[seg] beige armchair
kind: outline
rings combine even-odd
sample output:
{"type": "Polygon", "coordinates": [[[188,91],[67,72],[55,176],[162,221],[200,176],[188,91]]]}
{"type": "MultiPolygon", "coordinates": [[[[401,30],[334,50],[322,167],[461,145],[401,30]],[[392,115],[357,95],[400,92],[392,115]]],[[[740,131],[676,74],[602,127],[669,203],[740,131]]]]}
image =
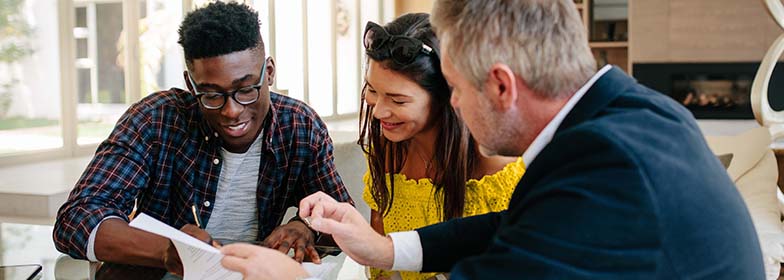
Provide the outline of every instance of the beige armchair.
{"type": "Polygon", "coordinates": [[[759,127],[735,136],[709,136],[705,138],[713,152],[718,155],[729,154],[734,155],[727,169],[728,174],[735,184],[747,206],[758,234],[763,254],[766,272],[766,279],[770,280],[779,278],[781,264],[784,260],[784,226],[781,221],[782,213],[780,197],[782,193],[777,186],[779,172],[776,159],[771,148],[771,136],[767,128],[759,127]]]}

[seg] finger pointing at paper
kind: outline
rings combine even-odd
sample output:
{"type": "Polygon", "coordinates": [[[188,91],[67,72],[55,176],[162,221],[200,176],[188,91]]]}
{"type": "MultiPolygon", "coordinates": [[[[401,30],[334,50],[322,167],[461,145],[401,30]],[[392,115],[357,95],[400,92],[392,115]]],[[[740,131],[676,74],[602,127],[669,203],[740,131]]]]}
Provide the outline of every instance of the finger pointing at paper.
{"type": "Polygon", "coordinates": [[[361,214],[350,203],[339,203],[323,192],[317,192],[300,201],[299,214],[302,219],[308,222],[313,229],[331,235],[339,247],[350,257],[361,264],[386,269],[391,269],[393,261],[393,248],[391,239],[375,232],[361,214]]]}
{"type": "Polygon", "coordinates": [[[286,255],[274,250],[249,244],[245,244],[236,243],[222,247],[221,252],[224,256],[221,263],[224,268],[241,273],[246,280],[275,279],[292,279],[309,277],[307,273],[300,264],[286,255]]]}

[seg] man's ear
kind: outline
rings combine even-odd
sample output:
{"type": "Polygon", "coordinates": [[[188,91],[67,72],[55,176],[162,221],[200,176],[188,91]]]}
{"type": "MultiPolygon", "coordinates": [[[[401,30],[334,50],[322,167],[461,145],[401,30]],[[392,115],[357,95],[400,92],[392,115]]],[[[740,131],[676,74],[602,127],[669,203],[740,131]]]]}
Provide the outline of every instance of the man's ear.
{"type": "Polygon", "coordinates": [[[274,84],[276,75],[275,59],[273,57],[269,57],[269,59],[267,62],[266,68],[268,68],[264,71],[267,71],[267,84],[268,86],[272,86],[274,84]]]}
{"type": "Polygon", "coordinates": [[[186,70],[183,71],[183,76],[185,83],[186,86],[191,93],[195,93],[194,89],[191,86],[191,81],[189,81],[189,78],[188,71],[186,70]]]}
{"type": "Polygon", "coordinates": [[[487,83],[487,93],[496,108],[505,111],[514,106],[517,101],[518,95],[519,94],[516,82],[516,77],[514,73],[508,65],[500,63],[497,63],[491,66],[487,83]]]}

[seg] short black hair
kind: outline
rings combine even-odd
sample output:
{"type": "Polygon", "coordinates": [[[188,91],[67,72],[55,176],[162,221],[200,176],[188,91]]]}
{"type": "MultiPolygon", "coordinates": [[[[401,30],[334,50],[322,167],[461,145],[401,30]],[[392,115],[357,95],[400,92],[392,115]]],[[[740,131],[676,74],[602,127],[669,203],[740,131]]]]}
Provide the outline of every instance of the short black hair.
{"type": "Polygon", "coordinates": [[[195,59],[214,57],[258,47],[263,51],[263,42],[260,35],[260,24],[257,12],[247,5],[234,3],[213,2],[204,7],[192,11],[185,17],[178,31],[179,35],[178,43],[183,47],[185,59],[189,65],[195,59]]]}

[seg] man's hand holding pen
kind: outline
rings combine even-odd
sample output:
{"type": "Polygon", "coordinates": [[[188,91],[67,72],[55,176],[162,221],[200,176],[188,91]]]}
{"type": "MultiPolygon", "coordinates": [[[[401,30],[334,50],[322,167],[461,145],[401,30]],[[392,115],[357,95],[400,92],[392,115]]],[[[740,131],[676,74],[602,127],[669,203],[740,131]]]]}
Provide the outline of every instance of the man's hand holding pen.
{"type": "MultiPolygon", "coordinates": [[[[183,232],[220,249],[221,244],[214,240],[207,231],[203,229],[201,221],[194,205],[191,208],[195,224],[188,224],[179,229],[183,232]]],[[[184,272],[183,271],[182,263],[180,258],[173,243],[170,240],[168,246],[163,256],[163,261],[166,269],[171,273],[182,276],[184,272]]]]}
{"type": "MultiPolygon", "coordinates": [[[[273,231],[260,245],[274,249],[286,254],[289,250],[294,249],[294,254],[293,258],[298,262],[305,260],[309,260],[316,263],[320,263],[320,257],[314,246],[316,238],[313,231],[301,220],[293,220],[288,223],[280,226],[273,231]]],[[[201,221],[199,213],[195,205],[190,208],[193,216],[193,224],[188,224],[179,229],[183,232],[218,248],[223,245],[212,238],[209,233],[204,230],[205,225],[201,221]]],[[[166,269],[171,273],[178,275],[183,275],[183,269],[181,261],[173,243],[170,241],[163,256],[163,261],[166,269]]]]}
{"type": "MultiPolygon", "coordinates": [[[[179,256],[173,243],[170,240],[168,247],[164,255],[163,259],[165,267],[169,272],[178,275],[183,275],[183,269],[181,261],[179,256]]],[[[195,225],[191,224],[188,224],[179,229],[183,232],[207,243],[218,248],[221,246],[217,241],[214,241],[210,235],[204,230],[195,225]]]]}

